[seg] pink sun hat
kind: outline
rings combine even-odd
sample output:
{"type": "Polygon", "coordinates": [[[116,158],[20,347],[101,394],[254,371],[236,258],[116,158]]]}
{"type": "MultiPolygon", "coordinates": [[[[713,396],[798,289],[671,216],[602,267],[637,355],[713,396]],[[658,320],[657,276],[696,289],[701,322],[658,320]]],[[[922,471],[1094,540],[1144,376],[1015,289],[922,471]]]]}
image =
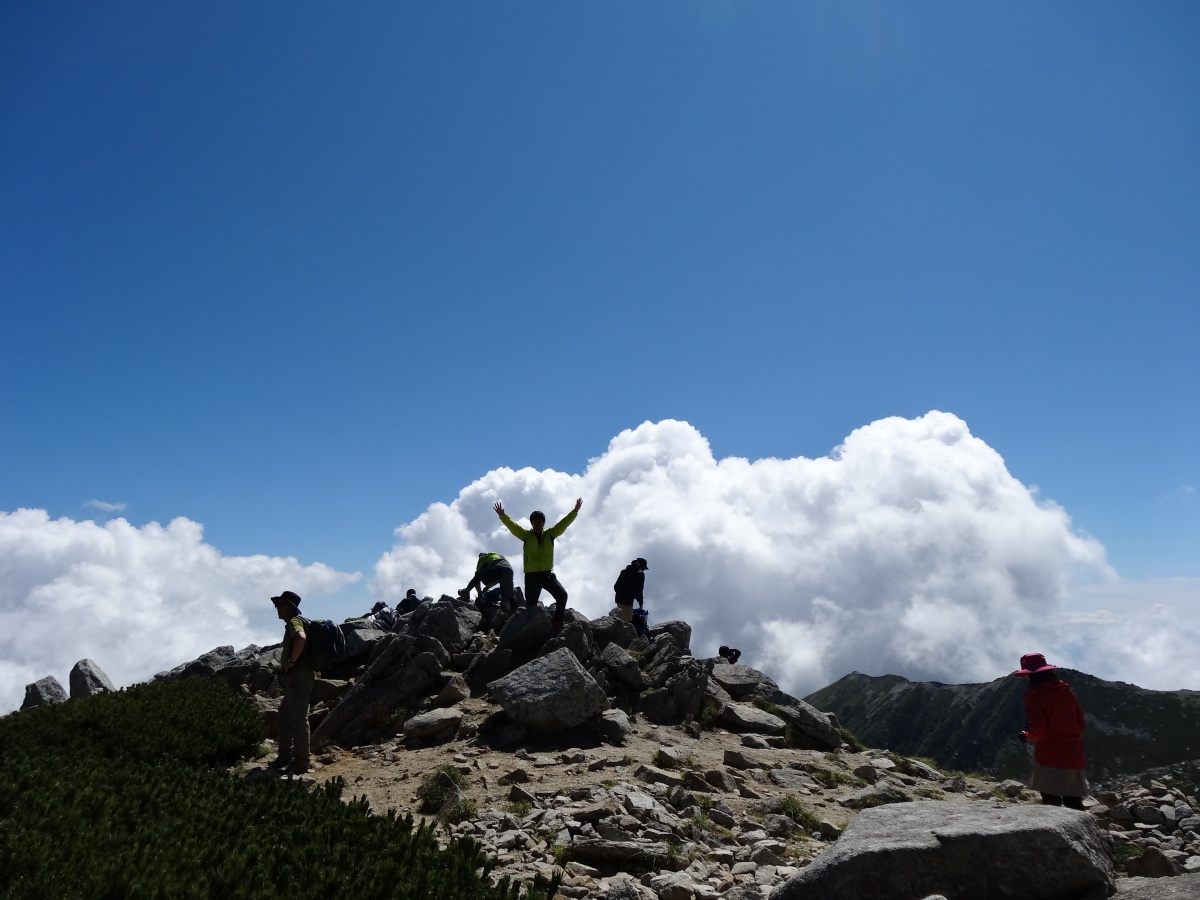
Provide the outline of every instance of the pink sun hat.
{"type": "Polygon", "coordinates": [[[1037,673],[1053,670],[1057,667],[1048,664],[1043,653],[1030,653],[1023,655],[1020,659],[1020,669],[1011,674],[1018,676],[1026,676],[1037,673]]]}

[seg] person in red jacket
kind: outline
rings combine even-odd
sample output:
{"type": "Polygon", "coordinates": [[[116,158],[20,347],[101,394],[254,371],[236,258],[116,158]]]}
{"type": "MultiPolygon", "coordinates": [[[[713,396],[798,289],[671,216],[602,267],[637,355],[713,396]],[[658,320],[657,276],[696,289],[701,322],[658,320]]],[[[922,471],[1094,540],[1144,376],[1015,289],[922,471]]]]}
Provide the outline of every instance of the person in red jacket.
{"type": "Polygon", "coordinates": [[[1084,809],[1083,800],[1090,792],[1085,773],[1086,761],[1081,735],[1085,727],[1084,715],[1070,686],[1057,677],[1054,666],[1049,665],[1042,653],[1031,653],[1020,657],[1021,668],[1012,674],[1029,678],[1029,688],[1023,698],[1028,726],[1019,736],[1021,740],[1034,743],[1034,765],[1029,787],[1041,793],[1042,804],[1063,806],[1080,810],[1084,809]]]}

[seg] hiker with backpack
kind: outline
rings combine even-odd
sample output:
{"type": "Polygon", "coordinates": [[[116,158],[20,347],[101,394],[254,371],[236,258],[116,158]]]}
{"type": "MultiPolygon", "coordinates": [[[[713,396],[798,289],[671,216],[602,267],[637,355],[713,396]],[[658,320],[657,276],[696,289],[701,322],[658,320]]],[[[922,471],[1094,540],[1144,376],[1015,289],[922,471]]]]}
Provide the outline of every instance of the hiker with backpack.
{"type": "Polygon", "coordinates": [[[278,714],[278,753],[276,759],[269,764],[270,768],[297,775],[310,770],[310,733],[308,721],[309,706],[316,675],[303,658],[309,643],[305,619],[300,616],[299,610],[301,598],[292,591],[284,591],[279,595],[271,598],[279,618],[286,622],[280,660],[283,695],[278,714]]]}
{"type": "Polygon", "coordinates": [[[645,571],[649,568],[646,559],[638,557],[622,570],[614,584],[615,602],[619,617],[626,622],[633,622],[633,604],[636,600],[640,610],[644,608],[644,591],[645,571]]]}
{"type": "Polygon", "coordinates": [[[500,588],[502,605],[511,610],[516,610],[513,585],[514,575],[511,565],[504,556],[494,552],[480,552],[474,576],[465,588],[459,591],[459,596],[467,600],[473,588],[477,590],[477,599],[483,596],[485,588],[498,584],[500,588]]]}
{"type": "Polygon", "coordinates": [[[502,522],[514,536],[518,537],[523,543],[524,590],[527,608],[535,607],[544,588],[556,601],[552,622],[555,631],[562,630],[568,594],[553,572],[554,542],[576,518],[582,504],[582,498],[577,498],[573,509],[551,528],[545,528],[546,517],[543,512],[536,510],[530,514],[530,528],[526,529],[518,525],[507,515],[501,502],[496,502],[493,507],[502,522]]]}

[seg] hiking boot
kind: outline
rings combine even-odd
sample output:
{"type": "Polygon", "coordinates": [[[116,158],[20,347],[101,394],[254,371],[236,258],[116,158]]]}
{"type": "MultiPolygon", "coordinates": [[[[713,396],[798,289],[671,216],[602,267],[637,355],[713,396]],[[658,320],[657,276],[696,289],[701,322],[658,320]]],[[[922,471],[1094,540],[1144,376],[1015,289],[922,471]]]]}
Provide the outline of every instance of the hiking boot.
{"type": "Polygon", "coordinates": [[[278,756],[266,766],[270,769],[280,771],[288,769],[292,766],[292,760],[290,757],[278,756]]]}
{"type": "Polygon", "coordinates": [[[552,622],[552,631],[556,633],[561,631],[564,625],[564,621],[560,619],[554,619],[552,622]]]}
{"type": "Polygon", "coordinates": [[[309,773],[312,767],[310,763],[293,763],[287,768],[287,775],[298,776],[309,773]]]}

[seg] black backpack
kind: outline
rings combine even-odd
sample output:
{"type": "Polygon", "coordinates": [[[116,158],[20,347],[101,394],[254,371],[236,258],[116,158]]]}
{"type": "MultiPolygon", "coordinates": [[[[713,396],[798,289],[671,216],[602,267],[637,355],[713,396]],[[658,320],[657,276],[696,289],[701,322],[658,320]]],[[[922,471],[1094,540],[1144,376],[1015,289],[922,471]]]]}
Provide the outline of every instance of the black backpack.
{"type": "Polygon", "coordinates": [[[339,626],[331,620],[315,620],[303,619],[307,641],[300,661],[307,667],[315,671],[323,671],[345,661],[347,654],[344,634],[339,626]]]}

